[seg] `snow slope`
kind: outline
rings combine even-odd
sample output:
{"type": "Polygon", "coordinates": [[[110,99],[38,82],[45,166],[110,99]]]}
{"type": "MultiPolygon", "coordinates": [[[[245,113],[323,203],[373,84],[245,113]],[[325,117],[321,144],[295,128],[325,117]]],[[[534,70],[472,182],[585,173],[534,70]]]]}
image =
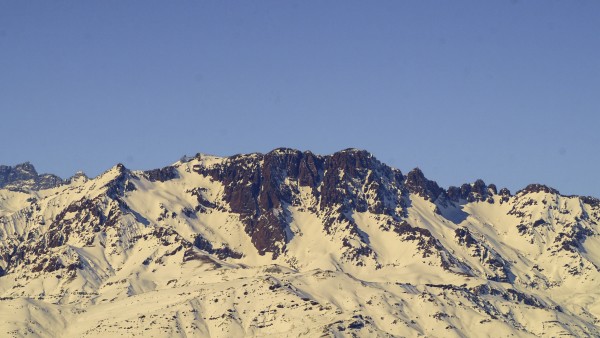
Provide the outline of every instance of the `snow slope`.
{"type": "Polygon", "coordinates": [[[479,181],[444,191],[417,169],[405,175],[379,162],[367,152],[349,149],[325,157],[289,149],[277,149],[267,154],[237,155],[226,159],[201,154],[152,171],[132,171],[119,164],[92,180],[81,174],[61,185],[46,190],[0,189],[0,335],[10,337],[103,337],[115,335],[153,337],[319,336],[418,337],[505,337],[566,336],[589,337],[600,336],[600,235],[600,202],[595,198],[563,195],[543,185],[532,185],[514,194],[479,181]]]}

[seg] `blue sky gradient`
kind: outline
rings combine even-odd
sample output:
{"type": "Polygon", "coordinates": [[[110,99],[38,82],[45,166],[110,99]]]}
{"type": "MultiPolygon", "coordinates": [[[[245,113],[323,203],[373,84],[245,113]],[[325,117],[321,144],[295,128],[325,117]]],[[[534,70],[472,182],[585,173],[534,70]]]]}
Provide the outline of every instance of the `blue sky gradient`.
{"type": "Polygon", "coordinates": [[[599,164],[600,126],[600,1],[213,1],[191,2],[140,1],[0,1],[0,163],[9,165],[30,160],[40,171],[56,173],[65,178],[82,169],[92,177],[120,162],[133,169],[157,168],[175,161],[182,155],[200,152],[222,155],[270,150],[283,146],[325,154],[349,147],[368,149],[379,159],[405,172],[417,166],[443,186],[458,185],[480,178],[513,191],[533,182],[545,183],[565,193],[600,196],[599,164]]]}

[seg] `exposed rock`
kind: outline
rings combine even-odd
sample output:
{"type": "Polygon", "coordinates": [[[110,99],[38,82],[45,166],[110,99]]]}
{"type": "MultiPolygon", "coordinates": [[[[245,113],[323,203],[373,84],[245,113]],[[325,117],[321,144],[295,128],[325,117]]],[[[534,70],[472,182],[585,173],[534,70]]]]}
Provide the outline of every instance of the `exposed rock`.
{"type": "Polygon", "coordinates": [[[548,306],[543,302],[533,296],[523,293],[513,289],[502,290],[491,286],[487,284],[482,284],[482,285],[475,287],[471,289],[474,294],[478,296],[486,295],[499,296],[505,300],[514,302],[519,303],[523,303],[530,306],[538,308],[547,308],[548,306]]]}
{"type": "MultiPolygon", "coordinates": [[[[246,231],[261,254],[271,252],[276,257],[283,252],[288,241],[289,226],[288,207],[297,204],[300,187],[309,187],[315,200],[319,202],[319,211],[337,209],[345,211],[355,210],[359,212],[369,211],[396,216],[396,208],[402,209],[401,192],[402,174],[382,164],[368,152],[354,149],[347,149],[329,156],[318,156],[311,153],[284,148],[280,148],[265,154],[240,155],[231,157],[221,165],[208,168],[202,167],[195,168],[197,172],[223,184],[224,188],[223,202],[233,212],[239,214],[246,227],[246,231]]],[[[201,205],[206,204],[200,198],[201,194],[195,192],[201,205]]],[[[335,218],[331,218],[328,224],[332,224],[335,218]]]]}
{"type": "Polygon", "coordinates": [[[213,248],[212,243],[207,240],[201,235],[196,235],[194,242],[194,246],[201,250],[203,250],[211,254],[215,255],[221,259],[230,258],[240,259],[243,255],[230,249],[229,247],[225,246],[221,248],[213,248]]]}
{"type": "Polygon", "coordinates": [[[600,199],[594,197],[588,196],[581,196],[580,198],[582,202],[589,205],[593,207],[600,207],[600,199]]]}
{"type": "Polygon", "coordinates": [[[406,178],[404,183],[406,187],[411,192],[419,195],[427,200],[434,201],[444,191],[438,185],[435,181],[431,181],[426,178],[423,173],[419,168],[415,168],[406,175],[406,178]]]}
{"type": "Polygon", "coordinates": [[[579,224],[573,224],[568,228],[568,232],[560,232],[557,236],[554,241],[557,247],[563,250],[574,253],[581,250],[582,243],[590,236],[594,235],[594,231],[588,227],[578,223],[579,224]]]}
{"type": "Polygon", "coordinates": [[[39,190],[55,188],[56,187],[65,184],[64,180],[63,180],[59,177],[55,175],[49,174],[42,174],[38,176],[38,177],[35,184],[33,185],[32,190],[39,190]]]}
{"type": "Polygon", "coordinates": [[[155,181],[163,182],[171,180],[176,178],[177,177],[177,173],[174,167],[170,166],[167,166],[167,167],[145,171],[144,174],[147,179],[152,182],[157,182],[155,181]]]}
{"type": "Polygon", "coordinates": [[[115,200],[120,201],[120,197],[121,197],[128,191],[132,191],[136,190],[135,184],[131,181],[137,178],[122,164],[120,163],[113,168],[116,170],[117,174],[110,182],[105,185],[107,189],[107,195],[115,200]]]}
{"type": "Polygon", "coordinates": [[[544,193],[560,195],[559,191],[555,189],[542,184],[531,184],[529,185],[523,189],[518,191],[517,194],[524,194],[535,193],[544,192],[544,193]]]}
{"type": "Polygon", "coordinates": [[[449,199],[454,202],[459,203],[463,201],[471,203],[472,202],[486,201],[490,203],[494,203],[494,197],[497,193],[497,189],[494,184],[486,185],[484,181],[478,178],[473,184],[469,184],[465,183],[460,188],[452,186],[448,189],[446,193],[449,199]]]}
{"type": "MultiPolygon", "coordinates": [[[[283,251],[287,241],[286,232],[287,222],[284,209],[288,205],[292,203],[292,195],[288,186],[283,184],[284,178],[298,178],[300,171],[300,162],[311,155],[304,156],[301,152],[275,150],[266,155],[235,156],[221,165],[210,169],[198,168],[199,174],[210,176],[213,180],[221,182],[225,188],[223,202],[235,213],[239,214],[246,227],[246,231],[261,254],[271,252],[275,257],[283,251]]],[[[306,163],[304,167],[310,167],[306,163]]]]}
{"type": "Polygon", "coordinates": [[[77,173],[70,178],[69,178],[67,182],[70,184],[77,182],[79,182],[83,183],[88,181],[89,179],[89,177],[82,171],[78,171],[77,173]]]}
{"type": "Polygon", "coordinates": [[[412,226],[405,221],[393,224],[393,231],[401,237],[405,241],[414,241],[417,243],[417,247],[423,258],[434,256],[440,260],[440,266],[444,269],[450,271],[459,271],[464,274],[469,275],[471,274],[470,268],[458,261],[456,257],[450,253],[430,231],[426,229],[412,226]]]}
{"type": "Polygon", "coordinates": [[[365,151],[352,149],[348,149],[325,157],[325,174],[320,188],[321,194],[320,209],[323,210],[337,206],[342,206],[342,210],[348,211],[353,210],[360,212],[370,211],[377,214],[395,215],[397,207],[402,207],[402,202],[400,198],[403,178],[402,173],[398,170],[394,170],[378,161],[374,156],[365,151]]]}
{"type": "Polygon", "coordinates": [[[509,201],[510,197],[512,196],[508,188],[502,188],[499,193],[500,199],[500,203],[504,203],[509,201]]]}
{"type": "Polygon", "coordinates": [[[16,165],[13,167],[1,165],[0,167],[0,188],[10,183],[18,181],[35,180],[38,176],[37,172],[32,164],[28,162],[16,165]]]}
{"type": "Polygon", "coordinates": [[[450,200],[455,202],[459,202],[462,197],[462,195],[461,188],[454,186],[450,186],[447,191],[447,196],[450,200]]]}
{"type": "MultiPolygon", "coordinates": [[[[545,335],[599,336],[592,302],[581,302],[577,295],[588,294],[593,299],[600,268],[594,255],[600,221],[600,201],[594,197],[560,196],[556,190],[540,185],[529,186],[515,195],[481,180],[444,190],[417,169],[405,176],[362,150],[347,149],[325,157],[282,147],[266,154],[239,155],[228,158],[199,155],[165,168],[141,172],[118,165],[93,180],[79,172],[61,188],[33,193],[29,187],[52,185],[52,178],[37,174],[32,166],[24,165],[18,170],[24,194],[0,193],[0,280],[2,309],[24,309],[11,320],[11,334],[43,335],[45,330],[61,337],[76,332],[103,335],[158,335],[167,332],[197,336],[215,332],[227,336],[250,335],[414,336],[481,335],[545,335]],[[101,319],[93,307],[105,304],[112,308],[130,307],[130,318],[115,312],[101,319]],[[153,304],[151,310],[140,310],[130,304],[153,304]],[[72,328],[68,321],[73,315],[82,316],[72,328]]],[[[9,167],[2,167],[3,182],[8,181],[9,167]]]]}
{"type": "Polygon", "coordinates": [[[34,166],[28,162],[15,165],[14,167],[8,166],[0,165],[0,188],[4,188],[17,191],[35,190],[50,189],[61,185],[65,183],[62,179],[57,176],[50,174],[44,174],[38,175],[38,174],[34,166]]]}
{"type": "Polygon", "coordinates": [[[483,265],[492,271],[492,275],[488,275],[487,279],[500,282],[509,282],[511,273],[509,263],[497,252],[488,244],[476,238],[469,229],[465,227],[455,229],[455,237],[460,245],[464,246],[469,249],[472,257],[477,257],[483,265]]]}

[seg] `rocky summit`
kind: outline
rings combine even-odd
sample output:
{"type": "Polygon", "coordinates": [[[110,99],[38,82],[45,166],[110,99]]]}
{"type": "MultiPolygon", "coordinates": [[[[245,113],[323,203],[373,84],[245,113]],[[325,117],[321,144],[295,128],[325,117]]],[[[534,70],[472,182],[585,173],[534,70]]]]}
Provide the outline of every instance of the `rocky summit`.
{"type": "Polygon", "coordinates": [[[145,171],[131,170],[119,164],[93,179],[80,172],[66,181],[49,174],[38,175],[31,163],[0,167],[0,337],[105,337],[109,336],[178,337],[235,337],[258,336],[291,337],[481,337],[600,336],[600,200],[592,197],[566,196],[550,187],[534,183],[514,193],[479,180],[446,189],[426,177],[419,168],[406,173],[386,165],[364,150],[348,149],[326,156],[281,147],[270,152],[220,157],[198,154],[163,168],[145,171]]]}
{"type": "Polygon", "coordinates": [[[4,188],[5,189],[17,191],[38,190],[56,187],[64,183],[58,176],[50,174],[43,174],[39,175],[33,165],[29,162],[25,162],[11,167],[11,166],[0,165],[0,189],[4,188]]]}

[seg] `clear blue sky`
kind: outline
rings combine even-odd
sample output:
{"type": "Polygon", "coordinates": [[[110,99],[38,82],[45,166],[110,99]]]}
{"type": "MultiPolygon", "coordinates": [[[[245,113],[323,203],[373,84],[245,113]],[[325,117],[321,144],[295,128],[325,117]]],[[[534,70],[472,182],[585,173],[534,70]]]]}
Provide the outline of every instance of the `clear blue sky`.
{"type": "Polygon", "coordinates": [[[428,177],[445,186],[482,179],[515,190],[533,182],[545,183],[567,194],[600,195],[600,1],[131,1],[0,1],[0,163],[10,165],[29,160],[42,172],[52,172],[67,178],[80,168],[93,177],[120,161],[133,170],[161,167],[178,160],[181,155],[201,152],[222,155],[270,150],[282,146],[326,154],[348,147],[362,148],[405,172],[418,165],[428,177]]]}

